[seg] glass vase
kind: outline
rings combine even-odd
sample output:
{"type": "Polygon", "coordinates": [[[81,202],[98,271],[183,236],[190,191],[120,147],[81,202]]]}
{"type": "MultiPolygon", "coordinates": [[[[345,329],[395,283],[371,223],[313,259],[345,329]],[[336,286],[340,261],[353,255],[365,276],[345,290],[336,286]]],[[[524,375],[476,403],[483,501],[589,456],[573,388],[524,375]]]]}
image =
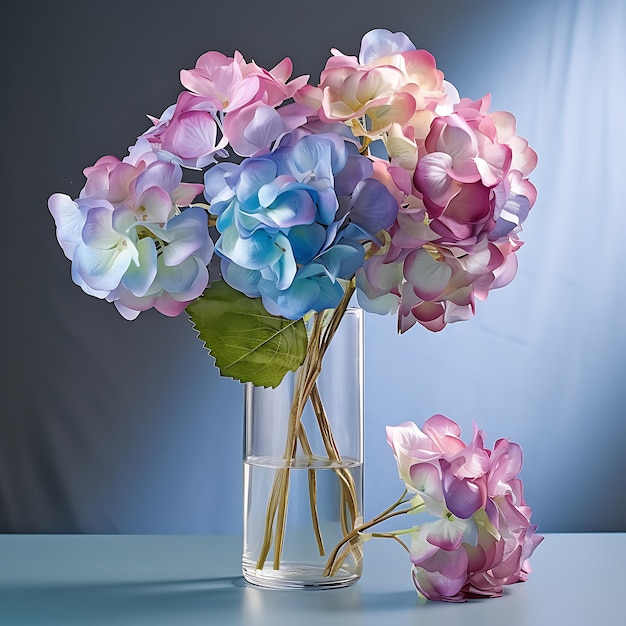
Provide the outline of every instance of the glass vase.
{"type": "Polygon", "coordinates": [[[288,374],[277,388],[261,388],[247,383],[245,401],[244,490],[244,539],[242,568],[245,579],[253,584],[273,588],[327,588],[347,586],[357,581],[362,574],[362,544],[357,534],[350,534],[362,513],[363,439],[363,311],[357,308],[347,308],[344,312],[318,313],[308,323],[309,345],[306,361],[297,372],[288,374]]]}

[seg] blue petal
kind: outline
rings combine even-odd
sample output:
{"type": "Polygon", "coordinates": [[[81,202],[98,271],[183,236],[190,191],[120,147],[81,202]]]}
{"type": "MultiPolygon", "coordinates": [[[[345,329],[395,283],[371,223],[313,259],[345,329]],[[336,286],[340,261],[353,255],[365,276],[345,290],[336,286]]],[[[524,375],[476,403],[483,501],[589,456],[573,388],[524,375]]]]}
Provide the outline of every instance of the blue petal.
{"type": "Polygon", "coordinates": [[[243,203],[251,202],[258,206],[258,193],[260,188],[264,185],[270,183],[276,178],[277,170],[275,163],[267,159],[255,158],[246,160],[241,167],[241,171],[236,191],[238,200],[243,203]]]}
{"type": "Polygon", "coordinates": [[[504,206],[494,228],[489,233],[489,239],[493,241],[501,237],[505,237],[515,228],[522,224],[528,215],[530,208],[530,201],[524,196],[520,194],[511,194],[504,206]]]}
{"type": "Polygon", "coordinates": [[[124,275],[121,282],[134,296],[141,297],[145,295],[157,274],[157,253],[154,241],[149,237],[140,240],[136,245],[138,253],[138,265],[131,263],[124,275]]]}
{"type": "Polygon", "coordinates": [[[281,248],[283,253],[278,257],[276,262],[271,266],[270,271],[265,269],[261,271],[263,277],[272,279],[276,284],[276,288],[282,291],[291,285],[296,274],[297,268],[293,253],[288,239],[281,233],[276,236],[275,244],[281,248]]]}
{"type": "Polygon", "coordinates": [[[299,319],[312,310],[316,311],[336,307],[344,295],[343,287],[337,282],[332,282],[324,273],[324,269],[316,264],[309,264],[304,271],[300,270],[292,284],[288,289],[282,291],[275,288],[274,284],[268,281],[261,280],[259,284],[263,299],[264,306],[270,313],[290,319],[299,319]]]}
{"type": "Polygon", "coordinates": [[[346,165],[347,154],[344,140],[339,136],[333,133],[325,133],[317,135],[304,136],[293,148],[293,166],[300,172],[315,172],[315,180],[333,179],[335,174],[342,170],[346,165]]]}
{"type": "Polygon", "coordinates": [[[312,223],[316,217],[316,207],[311,196],[307,191],[300,189],[288,190],[278,196],[275,202],[260,215],[259,219],[271,227],[285,228],[312,223]]]}
{"type": "Polygon", "coordinates": [[[317,221],[325,225],[328,225],[334,221],[337,211],[339,207],[339,203],[336,195],[334,189],[328,188],[317,192],[317,202],[318,212],[317,221]]]}
{"type": "Polygon", "coordinates": [[[289,229],[288,237],[297,263],[301,265],[309,263],[320,251],[325,241],[326,235],[324,227],[319,224],[316,223],[308,225],[296,226],[289,229]]]}
{"type": "Polygon", "coordinates": [[[158,271],[157,278],[158,282],[163,289],[170,293],[183,293],[188,291],[192,286],[198,274],[199,269],[198,264],[194,257],[190,257],[175,266],[166,266],[163,262],[162,256],[159,256],[157,262],[158,271]]]}
{"type": "Polygon", "coordinates": [[[362,39],[359,57],[359,64],[364,65],[382,57],[416,49],[414,45],[406,34],[401,32],[393,33],[385,29],[374,29],[365,34],[362,39]]]}
{"type": "Polygon", "coordinates": [[[363,264],[364,260],[364,250],[362,246],[351,244],[339,244],[333,246],[315,261],[322,265],[331,281],[335,282],[337,278],[351,278],[363,264]]]}
{"type": "Polygon", "coordinates": [[[231,199],[234,195],[233,189],[236,184],[238,176],[238,166],[231,163],[222,163],[211,168],[204,174],[204,197],[211,206],[212,213],[218,213],[214,204],[221,204],[231,199]]]}
{"type": "Polygon", "coordinates": [[[259,297],[261,294],[259,290],[258,285],[261,276],[259,271],[245,269],[226,259],[222,259],[221,264],[221,272],[224,279],[231,287],[243,293],[247,296],[253,298],[259,297]]]}
{"type": "Polygon", "coordinates": [[[277,315],[281,315],[288,319],[298,319],[302,317],[312,309],[319,295],[320,288],[315,281],[311,281],[306,280],[295,280],[288,289],[283,291],[277,290],[273,282],[261,280],[259,284],[259,288],[262,294],[264,306],[268,312],[277,315]]]}
{"type": "Polygon", "coordinates": [[[225,257],[247,269],[258,270],[271,265],[277,261],[282,251],[275,243],[275,236],[263,230],[259,230],[246,239],[241,238],[235,227],[230,227],[222,233],[216,244],[216,249],[221,256],[225,257]]]}
{"type": "Polygon", "coordinates": [[[366,157],[359,155],[348,157],[345,168],[335,177],[335,191],[338,196],[347,195],[351,195],[359,181],[371,177],[373,170],[372,162],[366,157]]]}
{"type": "Polygon", "coordinates": [[[391,226],[395,221],[398,211],[398,204],[384,185],[375,179],[368,179],[358,184],[352,197],[353,202],[350,212],[350,220],[360,226],[367,232],[375,234],[380,230],[391,226]]]}
{"type": "Polygon", "coordinates": [[[165,265],[172,266],[178,264],[193,254],[205,247],[209,238],[206,212],[200,207],[191,207],[169,220],[166,226],[170,241],[163,251],[163,260],[165,265]]]}

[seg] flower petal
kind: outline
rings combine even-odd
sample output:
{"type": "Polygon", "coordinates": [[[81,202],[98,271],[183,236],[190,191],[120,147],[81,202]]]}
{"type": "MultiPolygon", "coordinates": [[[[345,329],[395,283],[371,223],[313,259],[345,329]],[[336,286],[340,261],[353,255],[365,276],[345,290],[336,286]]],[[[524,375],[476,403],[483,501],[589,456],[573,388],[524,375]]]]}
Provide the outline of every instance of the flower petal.
{"type": "Polygon", "coordinates": [[[145,295],[157,274],[157,254],[154,242],[149,236],[140,240],[136,245],[138,253],[138,264],[132,263],[129,266],[122,279],[122,284],[136,296],[140,297],[145,295]]]}
{"type": "Polygon", "coordinates": [[[433,300],[440,296],[446,288],[452,275],[452,270],[448,264],[434,259],[432,255],[424,248],[420,248],[409,255],[406,260],[404,266],[404,276],[413,286],[417,296],[424,300],[433,300]]]}

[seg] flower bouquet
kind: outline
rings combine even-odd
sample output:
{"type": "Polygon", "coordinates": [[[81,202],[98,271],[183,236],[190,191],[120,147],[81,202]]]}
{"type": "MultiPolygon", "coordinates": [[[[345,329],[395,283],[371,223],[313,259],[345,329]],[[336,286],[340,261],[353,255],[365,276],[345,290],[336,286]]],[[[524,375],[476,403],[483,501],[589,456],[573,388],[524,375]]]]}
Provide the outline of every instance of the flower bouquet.
{"type": "Polygon", "coordinates": [[[287,57],[269,71],[235,53],[232,58],[214,51],[201,55],[193,69],[181,71],[182,93],[132,145],[123,160],[107,155],[85,170],[86,182],[77,199],[57,192],[48,199],[60,245],[71,262],[72,280],[87,293],[113,303],[124,318],[131,320],[152,307],[168,317],[186,313],[223,374],[257,389],[277,387],[293,377],[278,463],[271,480],[262,535],[252,570],[281,569],[292,470],[303,457],[307,471],[312,526],[322,560],[322,578],[338,577],[338,563],[352,557],[354,568],[347,581],[358,579],[362,547],[360,485],[344,464],[329,410],[318,385],[323,362],[355,298],[361,308],[380,314],[396,313],[401,334],[417,323],[434,332],[474,314],[476,299],[485,299],[490,290],[510,283],[516,272],[521,226],[535,200],[536,190],[527,178],[536,164],[536,154],[516,132],[515,118],[509,112],[491,112],[489,95],[477,100],[464,99],[443,76],[430,53],[417,49],[405,34],[378,29],[364,35],[358,58],[333,50],[316,86],[305,75],[291,80],[292,64],[287,57]],[[327,461],[338,481],[342,558],[329,563],[321,541],[315,462],[327,461]],[[203,172],[203,183],[185,182],[182,175],[193,170],[203,172]],[[305,424],[304,412],[313,411],[312,424],[305,424]],[[313,449],[313,429],[323,452],[313,449]]]}

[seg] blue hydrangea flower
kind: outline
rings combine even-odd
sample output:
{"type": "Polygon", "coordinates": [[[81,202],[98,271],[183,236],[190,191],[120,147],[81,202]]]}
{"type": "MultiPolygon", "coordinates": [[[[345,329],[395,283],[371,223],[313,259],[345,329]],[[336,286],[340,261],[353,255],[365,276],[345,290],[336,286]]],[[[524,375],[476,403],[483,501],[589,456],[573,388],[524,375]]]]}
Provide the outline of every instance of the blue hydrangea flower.
{"type": "Polygon", "coordinates": [[[344,291],[337,279],[350,279],[364,261],[364,242],[374,239],[377,231],[392,225],[399,207],[383,184],[372,178],[373,166],[368,158],[359,154],[355,145],[334,132],[288,136],[279,149],[269,154],[244,160],[241,164],[223,163],[212,168],[205,174],[205,195],[212,213],[218,216],[216,225],[220,235],[215,248],[222,259],[222,275],[230,285],[251,297],[261,297],[266,309],[271,313],[296,320],[311,310],[317,311],[338,305],[344,291]]]}

